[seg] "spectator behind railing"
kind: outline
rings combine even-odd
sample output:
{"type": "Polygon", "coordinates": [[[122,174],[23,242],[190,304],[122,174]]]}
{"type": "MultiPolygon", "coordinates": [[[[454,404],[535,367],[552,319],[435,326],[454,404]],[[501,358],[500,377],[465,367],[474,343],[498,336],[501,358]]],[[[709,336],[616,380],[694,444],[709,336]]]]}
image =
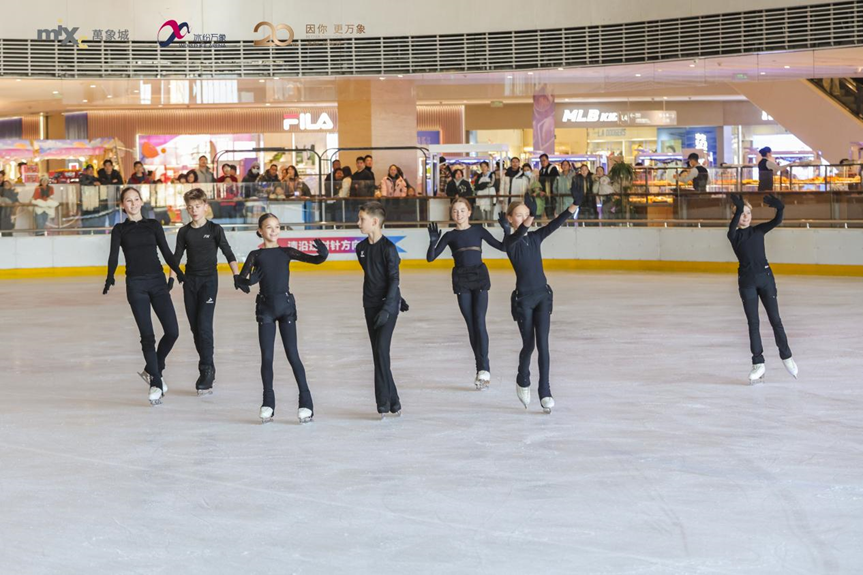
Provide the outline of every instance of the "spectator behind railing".
{"type": "Polygon", "coordinates": [[[476,203],[481,219],[488,220],[496,219],[495,212],[495,201],[493,197],[496,193],[495,186],[496,180],[495,173],[491,172],[488,161],[482,161],[480,164],[480,171],[476,176],[474,183],[474,193],[478,196],[488,196],[488,198],[479,198],[476,203]]]}
{"type": "Polygon", "coordinates": [[[110,158],[103,161],[103,168],[98,171],[98,178],[101,184],[106,185],[123,185],[124,181],[119,171],[114,169],[113,161],[110,158]]]}
{"type": "Polygon", "coordinates": [[[150,178],[144,169],[142,162],[136,161],[133,165],[134,173],[129,177],[128,183],[137,185],[142,184],[147,184],[151,183],[150,178]]]}
{"type": "Polygon", "coordinates": [[[217,179],[217,183],[223,184],[222,199],[219,203],[220,213],[221,217],[230,218],[242,217],[244,210],[244,203],[240,201],[233,201],[241,197],[240,189],[236,175],[236,166],[229,164],[222,164],[222,175],[217,179]]]}
{"type": "Polygon", "coordinates": [[[198,167],[194,170],[196,174],[196,182],[207,184],[215,183],[216,179],[213,173],[208,166],[208,157],[203,155],[199,157],[199,162],[198,167]]]}
{"type": "Polygon", "coordinates": [[[366,168],[365,159],[362,155],[356,158],[356,170],[351,177],[352,182],[351,185],[350,197],[357,197],[366,198],[374,196],[375,181],[371,171],[366,168]]]}
{"type": "Polygon", "coordinates": [[[280,181],[277,164],[271,164],[266,172],[265,172],[258,178],[258,182],[269,183],[275,183],[280,181]]]}
{"type": "Polygon", "coordinates": [[[556,209],[556,213],[559,213],[571,204],[571,195],[572,181],[575,175],[572,165],[568,160],[563,160],[560,165],[560,169],[557,177],[554,182],[553,192],[555,196],[556,209]]]}
{"type": "Polygon", "coordinates": [[[260,164],[256,163],[253,163],[242,180],[241,186],[242,186],[243,197],[248,198],[254,197],[256,194],[256,184],[260,176],[260,164]]]}
{"type": "Polygon", "coordinates": [[[389,168],[387,176],[382,179],[380,187],[380,192],[376,193],[376,197],[393,198],[397,198],[406,197],[408,186],[402,171],[397,165],[393,164],[389,168]]]}
{"type": "Polygon", "coordinates": [[[578,194],[583,194],[584,199],[581,203],[578,214],[579,219],[596,219],[597,214],[596,203],[596,199],[594,191],[594,180],[587,164],[582,164],[573,179],[572,184],[572,194],[574,198],[578,194]]]}
{"type": "Polygon", "coordinates": [[[365,155],[364,158],[364,162],[365,168],[371,176],[372,181],[377,181],[373,171],[373,155],[365,155]]]}
{"type": "Polygon", "coordinates": [[[283,201],[288,199],[286,194],[284,185],[280,181],[279,183],[275,183],[273,188],[268,197],[270,200],[279,201],[283,201]]]}
{"type": "Polygon", "coordinates": [[[13,220],[17,213],[19,198],[18,193],[15,191],[11,181],[5,179],[5,171],[2,183],[2,188],[0,188],[0,232],[0,236],[8,236],[12,235],[8,231],[14,229],[14,224],[13,220]]]}
{"type": "MultiPolygon", "coordinates": [[[[464,178],[464,171],[460,168],[458,168],[453,171],[453,179],[447,184],[446,191],[446,196],[452,199],[459,197],[463,197],[468,198],[473,195],[473,190],[468,180],[464,178]]],[[[470,202],[473,206],[473,201],[470,202]]]]}
{"type": "Polygon", "coordinates": [[[343,170],[339,167],[329,174],[324,184],[325,186],[325,196],[330,197],[341,197],[342,186],[345,179],[343,170]]]}
{"type": "Polygon", "coordinates": [[[306,197],[311,196],[311,192],[307,184],[301,179],[295,166],[291,165],[284,169],[285,175],[282,181],[285,187],[286,195],[294,197],[306,197]]]}
{"type": "Polygon", "coordinates": [[[609,178],[606,174],[603,166],[597,166],[594,176],[594,187],[597,195],[598,213],[599,219],[612,217],[616,213],[614,193],[614,189],[609,178]]]}
{"type": "Polygon", "coordinates": [[[195,170],[191,170],[186,173],[186,183],[191,184],[195,184],[199,183],[198,176],[197,172],[195,170]]]}
{"type": "Polygon", "coordinates": [[[536,204],[536,217],[540,219],[544,218],[546,201],[548,195],[543,187],[534,173],[530,163],[525,163],[522,169],[522,175],[528,179],[527,188],[527,192],[533,197],[536,204]]]}
{"type": "Polygon", "coordinates": [[[689,154],[687,160],[689,168],[681,172],[680,174],[676,173],[673,176],[674,179],[683,184],[690,183],[695,191],[707,191],[707,187],[709,176],[707,169],[699,164],[699,155],[693,152],[689,154]]]}
{"type": "MultiPolygon", "coordinates": [[[[554,183],[559,176],[559,172],[557,168],[549,162],[548,155],[544,153],[540,155],[540,162],[541,166],[538,175],[538,181],[545,194],[545,198],[550,201],[545,201],[545,215],[549,218],[553,218],[555,214],[555,206],[553,201],[551,201],[551,196],[554,192],[554,183]]],[[[542,216],[542,211],[538,215],[542,216]]]]}
{"type": "Polygon", "coordinates": [[[48,219],[53,218],[57,207],[60,204],[53,198],[54,194],[54,189],[49,183],[49,179],[47,175],[41,175],[39,184],[34,190],[31,202],[34,206],[34,217],[36,229],[40,230],[44,229],[48,219]]]}
{"type": "Polygon", "coordinates": [[[93,175],[94,168],[91,164],[87,164],[84,169],[79,176],[79,184],[82,186],[98,186],[102,183],[93,175]]]}
{"type": "Polygon", "coordinates": [[[342,168],[343,178],[340,190],[338,195],[341,197],[349,197],[351,192],[352,178],[352,172],[350,166],[346,166],[342,168]]]}

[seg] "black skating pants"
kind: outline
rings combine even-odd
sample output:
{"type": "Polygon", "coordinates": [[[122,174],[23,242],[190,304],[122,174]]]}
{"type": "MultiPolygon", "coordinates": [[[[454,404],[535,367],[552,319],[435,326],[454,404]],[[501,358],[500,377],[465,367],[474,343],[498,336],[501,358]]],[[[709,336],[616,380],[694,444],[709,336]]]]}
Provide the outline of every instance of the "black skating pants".
{"type": "Polygon", "coordinates": [[[273,386],[273,377],[274,346],[277,325],[286,355],[293,372],[299,392],[298,407],[314,411],[312,397],[307,383],[305,369],[298,352],[296,323],[297,317],[294,296],[290,294],[279,294],[275,296],[265,296],[257,295],[256,313],[258,324],[258,332],[261,355],[261,374],[263,386],[262,406],[271,407],[275,412],[275,396],[273,386]]]}
{"type": "Polygon", "coordinates": [[[372,350],[374,365],[375,395],[378,413],[396,412],[401,410],[400,401],[391,370],[390,350],[394,331],[397,319],[397,314],[391,314],[389,320],[382,326],[378,328],[373,327],[377,313],[382,309],[378,307],[365,307],[364,312],[372,350]]]}
{"type": "Polygon", "coordinates": [[[793,356],[788,344],[786,335],[779,312],[777,296],[777,287],[771,270],[766,272],[753,275],[742,276],[738,278],[739,291],[748,324],[751,354],[753,364],[764,363],[763,348],[760,332],[759,304],[759,298],[767,313],[768,318],[774,333],[774,338],[780,354],[780,358],[784,360],[793,356]]]}
{"type": "Polygon", "coordinates": [[[164,275],[160,273],[155,275],[126,277],[126,288],[127,298],[140,334],[141,345],[146,365],[145,370],[152,378],[152,386],[163,388],[161,375],[165,368],[166,359],[179,336],[179,330],[176,314],[164,275]],[[157,348],[151,314],[151,308],[155,313],[164,331],[157,348]]]}
{"type": "Polygon", "coordinates": [[[542,290],[538,290],[527,294],[512,293],[512,316],[517,321],[522,340],[522,348],[520,352],[517,383],[521,387],[530,387],[530,365],[532,354],[535,347],[538,353],[539,381],[538,391],[540,398],[551,397],[549,377],[550,362],[549,343],[550,322],[553,305],[553,294],[550,286],[542,290]]]}
{"type": "Polygon", "coordinates": [[[474,354],[477,371],[490,371],[488,354],[489,344],[489,338],[486,326],[486,316],[488,305],[488,290],[464,290],[457,294],[458,304],[468,329],[470,344],[474,354]]]}
{"type": "Polygon", "coordinates": [[[215,307],[218,290],[218,273],[206,276],[187,275],[183,287],[185,309],[192,333],[196,349],[199,356],[199,370],[208,367],[214,367],[214,335],[213,324],[215,307]]]}

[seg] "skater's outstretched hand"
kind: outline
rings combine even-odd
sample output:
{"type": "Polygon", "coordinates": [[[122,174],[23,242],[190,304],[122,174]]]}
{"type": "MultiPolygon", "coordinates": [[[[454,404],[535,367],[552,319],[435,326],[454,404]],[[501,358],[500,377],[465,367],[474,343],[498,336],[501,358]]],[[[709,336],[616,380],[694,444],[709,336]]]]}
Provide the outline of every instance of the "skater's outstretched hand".
{"type": "Polygon", "coordinates": [[[783,202],[776,196],[772,194],[769,194],[764,196],[763,200],[765,204],[772,208],[777,209],[783,208],[784,206],[783,202]]]}
{"type": "Polygon", "coordinates": [[[509,229],[510,225],[506,215],[506,211],[500,211],[498,215],[498,222],[500,226],[504,229],[509,229]]]}
{"type": "Polygon", "coordinates": [[[531,192],[526,192],[524,196],[524,204],[529,210],[530,217],[535,217],[537,210],[537,204],[535,198],[529,193],[531,192]]]}
{"type": "Polygon", "coordinates": [[[103,290],[103,295],[106,295],[111,287],[115,284],[115,280],[112,278],[110,278],[106,280],[103,290]]]}
{"type": "Polygon", "coordinates": [[[184,283],[186,278],[185,277],[184,273],[180,272],[179,272],[175,275],[177,275],[177,281],[179,284],[183,284],[184,283]]]}
{"type": "Polygon", "coordinates": [[[410,310],[409,305],[404,298],[400,298],[400,311],[402,312],[406,312],[410,310]]]}
{"type": "Polygon", "coordinates": [[[427,227],[431,245],[436,245],[440,238],[440,232],[437,223],[430,223],[427,227]]]}
{"type": "Polygon", "coordinates": [[[318,238],[313,242],[319,256],[327,257],[329,255],[329,251],[326,245],[322,240],[318,238]]]}
{"type": "Polygon", "coordinates": [[[171,276],[168,280],[167,284],[167,288],[169,292],[171,291],[174,285],[174,278],[172,277],[171,276]]]}
{"type": "Polygon", "coordinates": [[[235,289],[243,292],[247,294],[250,293],[250,288],[247,281],[244,281],[239,274],[233,275],[234,285],[235,289]]]}
{"type": "Polygon", "coordinates": [[[374,329],[378,329],[387,323],[390,317],[389,311],[382,310],[377,313],[373,326],[374,329]]]}
{"type": "Polygon", "coordinates": [[[730,198],[735,208],[739,209],[743,209],[744,203],[742,196],[738,194],[730,194],[730,198]]]}

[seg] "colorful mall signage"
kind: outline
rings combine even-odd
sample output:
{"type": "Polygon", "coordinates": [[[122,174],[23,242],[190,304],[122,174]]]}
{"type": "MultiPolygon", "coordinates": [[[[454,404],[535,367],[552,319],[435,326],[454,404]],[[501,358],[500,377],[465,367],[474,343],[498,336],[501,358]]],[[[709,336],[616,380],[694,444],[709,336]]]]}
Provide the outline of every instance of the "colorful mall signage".
{"type": "Polygon", "coordinates": [[[677,121],[676,111],[657,110],[641,111],[605,111],[595,108],[574,108],[563,110],[562,123],[609,124],[638,126],[676,125],[677,121]]]}
{"type": "Polygon", "coordinates": [[[330,117],[326,112],[321,112],[314,121],[311,113],[303,112],[305,113],[292,113],[284,114],[284,120],[283,122],[284,130],[289,131],[297,130],[302,131],[330,131],[334,129],[334,123],[330,117]]]}

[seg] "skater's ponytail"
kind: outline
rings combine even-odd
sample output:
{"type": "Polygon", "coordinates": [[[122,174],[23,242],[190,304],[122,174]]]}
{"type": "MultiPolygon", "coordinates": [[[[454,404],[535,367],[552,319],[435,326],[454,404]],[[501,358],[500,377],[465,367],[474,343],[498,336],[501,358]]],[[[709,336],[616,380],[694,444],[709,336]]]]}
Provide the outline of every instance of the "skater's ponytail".
{"type": "Polygon", "coordinates": [[[258,221],[258,229],[255,234],[260,238],[262,238],[261,230],[264,224],[269,218],[273,218],[278,221],[277,216],[272,213],[266,213],[261,215],[258,221]]]}

